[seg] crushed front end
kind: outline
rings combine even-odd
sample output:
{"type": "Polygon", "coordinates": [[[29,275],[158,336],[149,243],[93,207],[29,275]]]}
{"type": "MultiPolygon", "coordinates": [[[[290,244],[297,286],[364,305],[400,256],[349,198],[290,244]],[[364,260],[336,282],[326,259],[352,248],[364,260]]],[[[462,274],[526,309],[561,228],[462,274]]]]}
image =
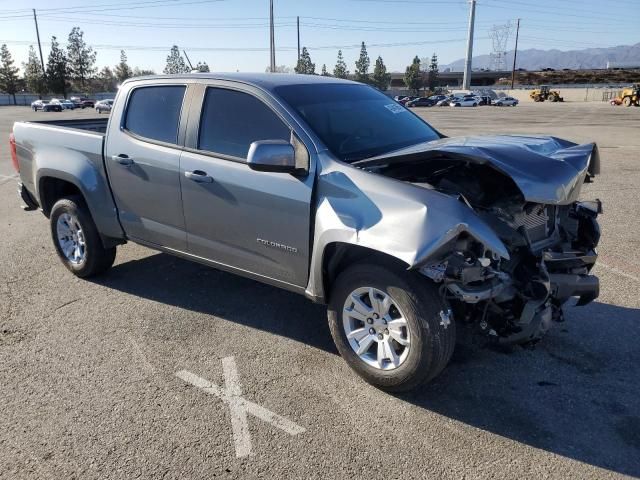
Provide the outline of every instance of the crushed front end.
{"type": "MultiPolygon", "coordinates": [[[[441,286],[442,294],[448,298],[455,319],[475,326],[495,342],[527,344],[537,342],[554,323],[563,321],[562,307],[572,297],[577,297],[577,305],[586,305],[599,295],[599,279],[590,274],[597,258],[596,249],[600,236],[597,216],[603,211],[600,201],[581,202],[577,200],[583,183],[590,182],[599,171],[599,158],[596,144],[578,145],[552,137],[499,136],[446,139],[398,153],[394,156],[369,161],[366,166],[369,170],[447,195],[453,200],[465,204],[500,240],[502,253],[465,232],[459,234],[426,260],[415,265],[420,272],[441,286]]],[[[439,229],[438,220],[426,225],[431,231],[439,229]]]]}
{"type": "Polygon", "coordinates": [[[597,257],[596,248],[600,235],[597,217],[602,211],[601,202],[578,202],[562,206],[527,203],[520,208],[515,206],[490,208],[478,213],[493,227],[509,250],[510,257],[507,261],[495,255],[471,237],[462,235],[451,246],[451,252],[436,263],[431,263],[421,268],[421,272],[442,286],[442,292],[449,300],[456,319],[475,326],[497,343],[536,343],[554,323],[563,321],[563,305],[572,297],[578,297],[577,305],[585,305],[597,298],[599,291],[598,278],[590,274],[597,257]]]}

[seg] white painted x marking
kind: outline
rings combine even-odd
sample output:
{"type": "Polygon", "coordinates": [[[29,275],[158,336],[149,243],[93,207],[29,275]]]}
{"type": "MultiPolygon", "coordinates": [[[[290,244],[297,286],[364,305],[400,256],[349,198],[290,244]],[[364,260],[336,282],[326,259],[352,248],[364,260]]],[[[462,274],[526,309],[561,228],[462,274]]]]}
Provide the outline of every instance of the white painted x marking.
{"type": "Polygon", "coordinates": [[[224,379],[224,388],[216,385],[190,372],[183,370],[176,373],[177,377],[199,388],[205,392],[216,396],[229,405],[234,442],[237,458],[244,457],[251,455],[251,437],[248,426],[247,413],[251,414],[291,435],[296,435],[307,431],[303,427],[261,406],[242,397],[241,386],[234,357],[227,357],[222,359],[224,379]]]}

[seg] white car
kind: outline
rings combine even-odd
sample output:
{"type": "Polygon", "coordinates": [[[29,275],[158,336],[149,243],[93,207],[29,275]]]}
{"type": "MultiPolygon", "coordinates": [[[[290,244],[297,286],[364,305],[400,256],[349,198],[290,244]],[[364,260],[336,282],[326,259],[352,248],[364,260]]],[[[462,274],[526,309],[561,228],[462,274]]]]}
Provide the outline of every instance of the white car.
{"type": "Polygon", "coordinates": [[[95,104],[95,108],[97,112],[99,114],[103,112],[103,111],[110,112],[112,108],[113,103],[113,99],[106,99],[108,100],[103,100],[99,101],[95,104]]]}
{"type": "Polygon", "coordinates": [[[459,97],[454,99],[450,101],[449,105],[452,107],[477,107],[479,102],[475,96],[471,95],[466,95],[463,97],[459,97]]]}
{"type": "Polygon", "coordinates": [[[519,101],[515,98],[511,97],[502,97],[504,98],[499,98],[494,101],[492,105],[501,106],[514,106],[518,105],[519,101]]]}

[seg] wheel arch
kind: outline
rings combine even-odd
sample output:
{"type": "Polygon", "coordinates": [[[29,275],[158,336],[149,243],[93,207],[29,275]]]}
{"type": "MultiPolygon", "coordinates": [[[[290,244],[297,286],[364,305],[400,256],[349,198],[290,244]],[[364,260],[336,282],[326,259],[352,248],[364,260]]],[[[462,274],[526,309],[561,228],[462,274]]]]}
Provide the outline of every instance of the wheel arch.
{"type": "Polygon", "coordinates": [[[316,293],[320,294],[313,300],[323,303],[329,303],[332,286],[339,274],[351,265],[365,261],[392,266],[400,269],[407,270],[411,267],[409,264],[397,257],[368,247],[351,243],[339,241],[335,241],[326,245],[322,253],[321,266],[321,281],[316,293]]]}

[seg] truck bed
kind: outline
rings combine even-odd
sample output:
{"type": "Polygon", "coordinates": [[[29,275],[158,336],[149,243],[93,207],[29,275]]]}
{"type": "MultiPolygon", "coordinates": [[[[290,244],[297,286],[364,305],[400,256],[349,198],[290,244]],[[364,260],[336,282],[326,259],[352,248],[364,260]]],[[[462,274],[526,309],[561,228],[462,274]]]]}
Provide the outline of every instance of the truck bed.
{"type": "Polygon", "coordinates": [[[25,123],[31,123],[52,126],[83,130],[104,134],[106,133],[108,121],[108,117],[104,118],[75,119],[30,121],[25,123]]]}

